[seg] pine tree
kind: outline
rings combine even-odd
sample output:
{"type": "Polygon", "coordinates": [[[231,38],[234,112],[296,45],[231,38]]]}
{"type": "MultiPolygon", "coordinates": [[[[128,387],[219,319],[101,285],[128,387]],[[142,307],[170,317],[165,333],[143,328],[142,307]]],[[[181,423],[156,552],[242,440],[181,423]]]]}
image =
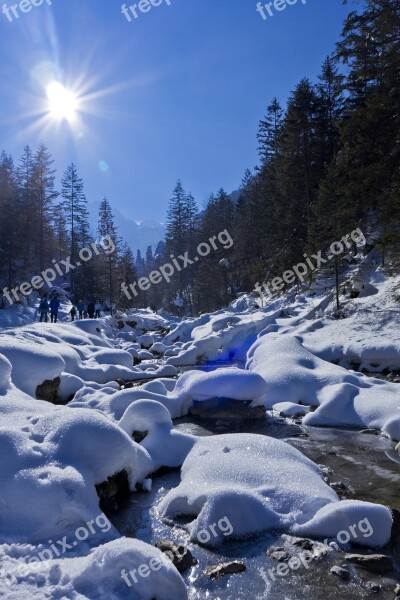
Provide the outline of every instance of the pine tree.
{"type": "MultiPolygon", "coordinates": [[[[135,264],[135,260],[133,252],[125,242],[121,251],[119,263],[119,280],[128,285],[136,282],[138,278],[135,264]]],[[[139,306],[136,298],[131,300],[122,292],[121,287],[117,301],[120,308],[125,309],[131,308],[139,306]]]]}
{"type": "Polygon", "coordinates": [[[33,214],[36,230],[38,265],[40,272],[45,269],[52,257],[51,247],[52,233],[51,223],[53,218],[54,203],[59,194],[55,189],[55,169],[51,168],[54,162],[45,145],[40,143],[35,153],[33,161],[33,214]]]}
{"type": "Polygon", "coordinates": [[[115,252],[103,256],[103,262],[106,274],[105,282],[106,280],[105,290],[111,306],[115,303],[118,283],[117,274],[118,276],[118,267],[120,259],[120,240],[117,234],[117,230],[115,225],[111,207],[107,199],[105,197],[100,205],[99,213],[98,232],[100,238],[107,238],[111,239],[115,247],[115,252]]]}
{"type": "Polygon", "coordinates": [[[267,112],[265,118],[259,122],[259,131],[257,137],[259,144],[259,153],[262,167],[269,164],[278,156],[279,150],[279,143],[283,125],[284,117],[284,112],[276,96],[267,108],[267,112]]]}
{"type": "Polygon", "coordinates": [[[0,272],[1,280],[11,289],[16,282],[18,271],[18,263],[20,244],[20,229],[19,225],[20,221],[18,207],[18,196],[15,171],[12,157],[8,155],[3,151],[0,156],[0,210],[2,217],[0,220],[0,272]]]}
{"type": "MultiPolygon", "coordinates": [[[[66,170],[61,180],[62,190],[61,194],[64,201],[62,204],[62,209],[64,213],[69,237],[69,244],[71,263],[75,265],[78,261],[78,254],[80,249],[85,246],[85,242],[87,242],[88,230],[87,201],[84,193],[83,180],[79,178],[76,166],[72,163],[66,170]]],[[[75,292],[75,271],[70,272],[70,280],[71,290],[75,292]]]]}
{"type": "Polygon", "coordinates": [[[21,158],[19,164],[17,171],[17,181],[19,196],[19,201],[22,212],[29,218],[25,218],[22,227],[22,232],[21,244],[23,247],[23,254],[25,258],[27,269],[32,271],[38,265],[32,264],[32,257],[35,251],[35,217],[34,194],[34,163],[33,154],[31,148],[27,145],[21,158]]]}

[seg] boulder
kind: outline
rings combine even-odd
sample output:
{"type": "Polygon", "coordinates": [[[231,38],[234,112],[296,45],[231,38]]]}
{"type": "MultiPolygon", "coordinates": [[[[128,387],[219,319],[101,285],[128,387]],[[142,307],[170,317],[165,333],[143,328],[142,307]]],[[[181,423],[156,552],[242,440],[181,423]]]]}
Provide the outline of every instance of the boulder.
{"type": "Polygon", "coordinates": [[[175,567],[181,574],[199,562],[192,554],[190,550],[185,546],[176,544],[169,540],[161,540],[155,544],[155,547],[162,551],[162,552],[168,556],[175,567]]]}
{"type": "Polygon", "coordinates": [[[206,571],[206,575],[208,575],[211,579],[215,579],[219,578],[223,576],[235,574],[240,573],[246,571],[246,566],[244,562],[240,561],[234,561],[226,563],[211,568],[206,571]]]}
{"type": "Polygon", "coordinates": [[[36,399],[43,400],[57,405],[57,394],[61,381],[61,377],[57,377],[53,380],[46,380],[41,384],[37,386],[36,391],[36,399]]]}
{"type": "Polygon", "coordinates": [[[264,407],[262,406],[251,407],[251,401],[244,401],[234,400],[227,398],[220,398],[217,397],[206,400],[198,401],[193,401],[193,405],[190,411],[192,415],[202,418],[237,419],[265,419],[266,412],[264,407]]]}
{"type": "Polygon", "coordinates": [[[330,569],[330,573],[339,577],[344,581],[349,581],[351,578],[351,574],[349,570],[338,566],[334,566],[330,569]]]}
{"type": "Polygon", "coordinates": [[[345,559],[346,561],[356,565],[365,569],[372,572],[379,573],[377,574],[389,573],[393,570],[393,566],[391,557],[386,555],[380,554],[370,554],[366,555],[358,554],[346,554],[345,559]]]}
{"type": "Polygon", "coordinates": [[[96,485],[96,489],[100,502],[100,509],[105,513],[114,512],[125,506],[129,500],[130,492],[128,476],[127,472],[124,470],[110,477],[103,483],[96,485]]]}

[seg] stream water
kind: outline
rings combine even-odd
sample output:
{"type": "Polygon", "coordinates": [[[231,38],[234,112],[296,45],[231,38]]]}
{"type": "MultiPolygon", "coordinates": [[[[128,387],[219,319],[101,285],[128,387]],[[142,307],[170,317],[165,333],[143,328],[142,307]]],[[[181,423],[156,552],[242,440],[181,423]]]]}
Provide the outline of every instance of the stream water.
{"type": "MultiPolygon", "coordinates": [[[[199,563],[184,574],[190,600],[239,600],[251,598],[255,600],[267,598],[273,600],[330,600],[341,598],[350,600],[375,598],[377,593],[369,588],[371,584],[381,585],[378,597],[384,600],[394,600],[394,591],[398,578],[379,576],[350,566],[344,562],[344,552],[336,551],[330,552],[313,561],[308,568],[302,567],[283,577],[276,575],[274,582],[267,570],[277,567],[278,563],[265,554],[271,546],[287,547],[294,538],[280,534],[266,534],[244,541],[233,541],[228,538],[220,549],[211,551],[189,542],[187,532],[179,526],[170,527],[158,518],[156,508],[161,499],[179,482],[179,471],[160,473],[154,477],[152,493],[132,493],[130,504],[112,520],[121,533],[153,544],[161,539],[170,539],[188,546],[199,563]],[[207,568],[235,559],[244,560],[248,569],[243,573],[212,580],[205,574],[207,568]],[[330,570],[333,565],[348,567],[352,574],[351,581],[346,582],[331,574],[330,570]],[[268,578],[262,576],[262,567],[268,578]]],[[[400,510],[400,457],[394,448],[394,443],[380,436],[338,429],[305,428],[301,424],[267,416],[264,420],[222,420],[188,417],[175,421],[175,425],[179,430],[199,436],[211,436],[226,433],[256,433],[282,439],[295,447],[316,463],[330,468],[332,472],[329,477],[331,482],[342,482],[346,488],[346,497],[383,504],[400,510]]],[[[354,547],[355,552],[367,552],[354,547]]]]}

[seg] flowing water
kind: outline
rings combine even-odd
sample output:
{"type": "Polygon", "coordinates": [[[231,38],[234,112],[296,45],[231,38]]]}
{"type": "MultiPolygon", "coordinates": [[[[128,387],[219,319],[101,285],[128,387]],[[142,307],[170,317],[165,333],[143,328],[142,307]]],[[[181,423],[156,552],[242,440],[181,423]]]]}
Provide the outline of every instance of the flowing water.
{"type": "MultiPolygon", "coordinates": [[[[395,599],[394,589],[398,578],[378,576],[366,571],[356,570],[344,562],[344,553],[336,551],[330,552],[313,561],[308,567],[303,566],[281,578],[274,572],[268,575],[268,570],[278,567],[277,561],[267,557],[266,552],[271,546],[287,546],[293,539],[286,535],[278,534],[266,534],[244,541],[233,541],[227,537],[221,549],[211,551],[189,542],[187,532],[179,526],[172,527],[162,522],[157,515],[157,505],[170,489],[179,483],[179,470],[154,476],[152,493],[133,493],[129,506],[115,517],[114,524],[124,534],[153,544],[161,539],[169,539],[187,545],[198,560],[198,564],[184,574],[190,600],[239,600],[251,598],[255,600],[267,598],[274,600],[330,600],[341,598],[350,600],[375,598],[377,593],[368,587],[372,582],[381,585],[378,597],[384,600],[395,599]],[[245,561],[247,570],[243,573],[212,580],[205,574],[206,568],[237,559],[245,561]],[[352,572],[351,582],[343,581],[329,572],[333,565],[344,566],[352,572]]],[[[222,420],[188,417],[176,421],[175,426],[181,431],[200,436],[211,436],[226,433],[255,433],[285,440],[315,462],[331,469],[330,481],[344,484],[346,497],[383,504],[400,510],[400,457],[394,448],[394,443],[380,436],[338,429],[304,428],[301,424],[267,416],[264,420],[222,420]]],[[[353,547],[354,552],[360,552],[360,548],[353,547]]]]}

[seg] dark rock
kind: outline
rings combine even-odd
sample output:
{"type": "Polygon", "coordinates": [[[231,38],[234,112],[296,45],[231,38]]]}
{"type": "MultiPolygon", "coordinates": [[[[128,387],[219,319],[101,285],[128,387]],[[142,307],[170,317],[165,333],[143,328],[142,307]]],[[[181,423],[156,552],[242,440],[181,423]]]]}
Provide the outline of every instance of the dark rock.
{"type": "Polygon", "coordinates": [[[311,540],[304,538],[305,539],[301,539],[294,542],[293,545],[301,548],[304,550],[308,550],[312,551],[314,547],[314,546],[311,540]]]}
{"type": "Polygon", "coordinates": [[[370,554],[366,555],[356,554],[346,554],[345,559],[346,561],[356,565],[370,571],[380,574],[386,573],[390,573],[393,569],[392,561],[391,557],[386,555],[380,554],[370,554]]]}
{"type": "MultiPolygon", "coordinates": [[[[400,511],[391,507],[391,511],[393,520],[391,532],[391,548],[392,552],[395,562],[400,563],[400,511]]],[[[400,585],[399,587],[399,594],[400,592],[400,585]]]]}
{"type": "Polygon", "coordinates": [[[267,552],[267,556],[279,562],[284,562],[288,561],[291,557],[290,553],[286,550],[287,549],[282,548],[271,547],[267,552]]]}
{"type": "Polygon", "coordinates": [[[376,429],[363,429],[365,430],[361,430],[359,433],[363,434],[378,435],[380,434],[380,431],[376,429]]]}
{"type": "Polygon", "coordinates": [[[103,483],[96,485],[96,489],[100,502],[100,509],[105,513],[113,512],[118,510],[123,507],[128,503],[130,494],[128,475],[126,471],[124,470],[110,477],[103,483]]]}
{"type": "Polygon", "coordinates": [[[36,399],[43,400],[55,404],[57,403],[57,394],[62,378],[58,377],[53,380],[46,380],[41,384],[37,386],[36,391],[36,399]]]}
{"type": "Polygon", "coordinates": [[[190,412],[193,415],[202,418],[237,419],[265,419],[266,413],[264,406],[251,407],[251,401],[239,401],[226,398],[216,398],[198,402],[194,401],[190,412]]]}
{"type": "Polygon", "coordinates": [[[377,593],[381,591],[381,585],[378,584],[373,582],[367,582],[366,587],[371,591],[377,593]]]}
{"type": "Polygon", "coordinates": [[[345,491],[347,490],[346,486],[343,482],[339,481],[340,482],[333,482],[329,485],[336,491],[345,491]]]}
{"type": "Polygon", "coordinates": [[[351,578],[351,574],[349,570],[338,566],[334,566],[330,569],[330,573],[339,577],[344,581],[349,581],[351,578]]]}
{"type": "Polygon", "coordinates": [[[232,561],[234,562],[225,563],[212,568],[207,570],[206,573],[210,578],[215,579],[227,575],[235,574],[240,573],[246,571],[246,566],[244,562],[240,561],[232,561]]]}
{"type": "Polygon", "coordinates": [[[132,437],[136,443],[139,443],[143,441],[147,436],[149,432],[147,431],[135,431],[132,433],[132,437]]]}
{"type": "Polygon", "coordinates": [[[181,574],[199,562],[192,554],[190,550],[186,547],[181,545],[176,544],[169,540],[161,540],[155,544],[155,547],[162,551],[163,553],[167,555],[176,568],[181,574]]]}

